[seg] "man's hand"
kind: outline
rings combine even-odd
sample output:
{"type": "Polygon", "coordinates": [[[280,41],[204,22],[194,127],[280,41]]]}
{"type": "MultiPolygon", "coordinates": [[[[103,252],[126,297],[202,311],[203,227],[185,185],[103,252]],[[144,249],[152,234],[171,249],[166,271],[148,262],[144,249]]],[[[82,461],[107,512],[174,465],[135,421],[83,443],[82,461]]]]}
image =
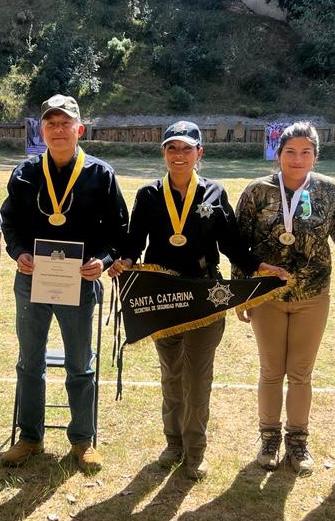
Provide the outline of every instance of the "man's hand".
{"type": "Polygon", "coordinates": [[[27,253],[21,253],[17,260],[17,268],[20,273],[23,273],[27,275],[32,275],[34,267],[33,261],[33,257],[31,254],[27,253]]]}
{"type": "Polygon", "coordinates": [[[111,277],[119,276],[124,270],[129,269],[132,267],[133,263],[131,259],[117,259],[119,260],[115,260],[108,270],[108,275],[111,277]]]}
{"type": "Polygon", "coordinates": [[[86,280],[91,281],[98,279],[101,275],[103,271],[103,264],[102,260],[94,258],[91,258],[91,259],[81,266],[80,270],[82,278],[86,280]]]}

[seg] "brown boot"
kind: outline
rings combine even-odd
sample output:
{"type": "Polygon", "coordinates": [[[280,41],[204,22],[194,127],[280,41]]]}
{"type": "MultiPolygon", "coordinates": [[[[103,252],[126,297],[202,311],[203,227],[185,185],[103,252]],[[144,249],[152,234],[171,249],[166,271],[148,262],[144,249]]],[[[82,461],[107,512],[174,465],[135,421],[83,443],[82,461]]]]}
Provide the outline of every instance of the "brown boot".
{"type": "Polygon", "coordinates": [[[170,442],[162,452],[158,458],[158,462],[161,467],[169,469],[174,466],[182,462],[183,456],[183,448],[179,445],[170,442]]]}
{"type": "Polygon", "coordinates": [[[285,458],[286,462],[290,464],[296,472],[301,476],[307,476],[313,473],[314,461],[312,457],[307,448],[307,439],[308,435],[304,432],[288,432],[285,436],[286,455],[285,458]]]}
{"type": "Polygon", "coordinates": [[[22,464],[28,460],[32,456],[40,454],[44,452],[44,448],[43,441],[35,443],[29,442],[21,439],[7,451],[0,455],[0,461],[3,465],[8,466],[18,466],[22,464]]]}
{"type": "Polygon", "coordinates": [[[186,460],[185,467],[185,471],[186,477],[195,481],[198,481],[207,477],[208,471],[208,464],[206,459],[205,458],[199,459],[193,459],[189,458],[186,460]]]}
{"type": "Polygon", "coordinates": [[[71,450],[71,454],[75,457],[78,462],[79,467],[85,472],[95,472],[101,469],[102,465],[102,457],[92,446],[91,442],[82,442],[84,443],[73,444],[71,450]]]}
{"type": "Polygon", "coordinates": [[[279,452],[280,446],[282,439],[281,431],[277,429],[272,430],[262,430],[261,435],[262,444],[257,456],[257,461],[261,467],[267,470],[271,471],[277,469],[279,464],[279,452]]]}

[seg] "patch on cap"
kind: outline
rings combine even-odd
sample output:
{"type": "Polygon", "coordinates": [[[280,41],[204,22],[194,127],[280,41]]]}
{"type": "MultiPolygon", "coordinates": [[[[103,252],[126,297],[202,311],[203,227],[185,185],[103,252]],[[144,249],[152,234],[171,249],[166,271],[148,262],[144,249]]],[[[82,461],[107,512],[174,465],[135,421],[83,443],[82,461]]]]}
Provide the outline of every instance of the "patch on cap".
{"type": "Polygon", "coordinates": [[[199,128],[195,123],[186,121],[178,121],[167,128],[164,134],[163,139],[161,146],[163,146],[167,143],[174,140],[178,140],[183,141],[193,146],[200,146],[202,141],[201,132],[199,128]]]}
{"type": "Polygon", "coordinates": [[[41,110],[41,120],[51,111],[58,110],[66,114],[72,118],[80,119],[80,112],[79,107],[76,101],[73,97],[69,96],[65,96],[60,94],[56,94],[47,100],[42,103],[41,110]]]}

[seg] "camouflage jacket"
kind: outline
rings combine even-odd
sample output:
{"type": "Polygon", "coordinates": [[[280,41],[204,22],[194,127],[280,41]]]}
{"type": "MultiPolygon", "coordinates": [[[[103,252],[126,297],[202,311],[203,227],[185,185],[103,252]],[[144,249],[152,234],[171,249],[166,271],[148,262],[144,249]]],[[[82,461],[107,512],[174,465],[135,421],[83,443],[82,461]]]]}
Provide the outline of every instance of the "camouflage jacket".
{"type": "MultiPolygon", "coordinates": [[[[236,211],[236,216],[241,233],[247,242],[251,251],[265,262],[284,267],[294,278],[294,286],[281,298],[286,301],[295,301],[311,298],[318,294],[330,284],[331,262],[331,256],[328,240],[329,236],[335,241],[335,182],[327,176],[312,172],[309,183],[305,188],[309,193],[311,208],[311,213],[309,217],[304,216],[302,205],[302,198],[299,202],[293,218],[293,227],[292,232],[296,238],[294,244],[285,247],[279,240],[279,236],[285,232],[279,182],[277,173],[255,180],[248,185],[241,195],[236,211]]],[[[294,191],[285,188],[289,207],[294,191]]],[[[242,272],[234,266],[233,271],[233,276],[239,278],[244,276],[242,272]]]]}

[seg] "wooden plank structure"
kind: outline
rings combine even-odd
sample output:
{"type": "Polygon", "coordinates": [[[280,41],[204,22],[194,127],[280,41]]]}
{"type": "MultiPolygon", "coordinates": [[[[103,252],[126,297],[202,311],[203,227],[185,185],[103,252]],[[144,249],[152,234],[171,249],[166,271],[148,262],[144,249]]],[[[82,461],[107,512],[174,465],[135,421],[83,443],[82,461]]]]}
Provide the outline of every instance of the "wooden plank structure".
{"type": "Polygon", "coordinates": [[[25,138],[25,125],[19,123],[15,124],[9,124],[1,123],[0,126],[0,139],[3,138],[25,138]]]}
{"type": "MultiPolygon", "coordinates": [[[[121,126],[117,127],[97,126],[91,124],[87,124],[85,133],[83,139],[107,141],[118,143],[160,143],[165,127],[152,125],[153,126],[121,126]]],[[[226,143],[231,142],[260,143],[264,142],[264,125],[246,126],[239,122],[233,127],[229,127],[223,124],[201,127],[204,143],[226,143]]],[[[0,123],[0,139],[13,138],[25,138],[25,127],[24,123],[0,123]]],[[[317,127],[321,143],[330,143],[335,142],[335,125],[330,125],[327,127],[317,127]]]]}

